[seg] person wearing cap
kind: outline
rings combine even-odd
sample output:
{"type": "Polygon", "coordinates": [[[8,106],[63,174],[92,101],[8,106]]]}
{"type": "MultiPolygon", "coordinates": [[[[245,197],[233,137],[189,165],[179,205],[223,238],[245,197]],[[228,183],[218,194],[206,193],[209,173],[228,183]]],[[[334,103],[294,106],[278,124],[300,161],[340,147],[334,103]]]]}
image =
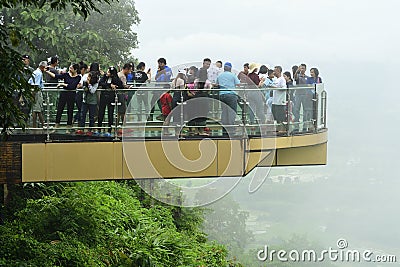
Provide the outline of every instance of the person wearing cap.
{"type": "MultiPolygon", "coordinates": [[[[24,115],[24,121],[27,123],[29,119],[30,115],[31,105],[30,101],[25,97],[23,93],[25,90],[21,88],[21,89],[13,91],[12,95],[13,101],[15,104],[20,110],[24,115]]],[[[32,77],[32,73],[34,70],[29,65],[30,61],[30,57],[27,55],[23,55],[21,58],[24,65],[24,72],[22,73],[22,77],[18,77],[24,79],[27,81],[32,77]]]]}
{"type": "Polygon", "coordinates": [[[24,65],[24,70],[28,70],[29,73],[24,73],[24,78],[28,81],[31,77],[30,72],[31,74],[34,70],[30,65],[30,56],[28,55],[23,55],[22,58],[22,60],[25,66],[24,65]]]}
{"type": "MultiPolygon", "coordinates": [[[[217,78],[216,82],[220,89],[220,99],[223,103],[222,108],[221,121],[222,125],[234,125],[237,111],[237,104],[238,96],[234,90],[236,86],[240,84],[240,82],[237,76],[231,72],[232,68],[232,64],[229,62],[224,63],[224,72],[220,74],[217,78]]],[[[229,131],[234,130],[229,126],[223,129],[224,135],[226,135],[229,131]]]]}
{"type": "Polygon", "coordinates": [[[258,71],[261,65],[262,64],[254,63],[250,63],[249,65],[249,69],[248,76],[254,84],[258,86],[260,82],[260,77],[259,79],[258,71]]]}
{"type": "Polygon", "coordinates": [[[44,120],[42,112],[43,108],[43,98],[42,91],[44,87],[43,76],[43,74],[47,65],[47,61],[41,61],[39,64],[37,69],[33,72],[33,76],[28,80],[31,85],[35,85],[39,88],[38,89],[34,94],[35,101],[32,107],[32,113],[33,125],[32,123],[33,128],[37,128],[37,116],[43,128],[44,124],[44,120]]]}
{"type": "Polygon", "coordinates": [[[23,55],[22,58],[23,64],[24,62],[25,67],[30,68],[31,68],[30,65],[30,56],[28,55],[23,55]]]}

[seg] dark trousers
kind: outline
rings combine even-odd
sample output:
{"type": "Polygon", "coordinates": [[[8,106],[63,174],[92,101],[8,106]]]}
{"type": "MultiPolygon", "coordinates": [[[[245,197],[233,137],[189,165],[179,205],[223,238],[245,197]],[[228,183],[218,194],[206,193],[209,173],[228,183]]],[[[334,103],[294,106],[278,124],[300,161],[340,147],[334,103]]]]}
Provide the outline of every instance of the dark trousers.
{"type": "Polygon", "coordinates": [[[272,113],[275,121],[276,119],[277,123],[281,123],[285,121],[286,121],[286,106],[284,105],[277,105],[273,104],[272,107],[272,113]]]}
{"type": "Polygon", "coordinates": [[[78,110],[75,115],[74,118],[74,122],[79,122],[81,117],[81,112],[83,101],[83,93],[82,91],[78,91],[76,94],[75,98],[75,102],[78,110]]]}
{"type": "Polygon", "coordinates": [[[94,127],[94,120],[97,110],[97,104],[90,104],[82,103],[82,112],[81,114],[79,123],[79,127],[84,127],[85,125],[86,117],[88,110],[89,112],[89,127],[94,127]]]}
{"type": "Polygon", "coordinates": [[[110,127],[109,132],[111,131],[111,127],[113,123],[114,113],[114,105],[111,104],[115,102],[115,94],[114,92],[106,91],[102,91],[101,93],[99,106],[98,123],[98,127],[102,127],[103,119],[104,119],[105,111],[105,110],[107,106],[108,116],[108,126],[110,127]]]}
{"type": "Polygon", "coordinates": [[[225,104],[221,104],[222,108],[221,121],[223,127],[224,125],[224,134],[234,134],[234,127],[231,126],[225,127],[225,125],[234,125],[237,112],[237,104],[238,96],[235,94],[220,94],[220,101],[225,104]]]}
{"type": "Polygon", "coordinates": [[[209,107],[209,103],[210,103],[207,92],[202,91],[198,91],[192,101],[188,101],[188,105],[187,107],[189,115],[189,119],[191,119],[191,125],[196,126],[206,126],[206,122],[208,117],[209,107]]]}
{"type": "Polygon", "coordinates": [[[302,106],[303,110],[303,122],[310,121],[312,116],[312,110],[313,102],[312,100],[313,96],[312,94],[307,92],[303,92],[299,90],[299,92],[296,91],[296,95],[295,97],[293,113],[295,118],[295,122],[299,122],[301,106],[302,106]]]}
{"type": "Polygon", "coordinates": [[[59,93],[61,94],[60,95],[57,107],[56,120],[55,122],[58,124],[60,123],[63,110],[64,110],[65,105],[67,105],[67,125],[72,125],[73,113],[76,92],[74,91],[63,91],[59,93]]]}

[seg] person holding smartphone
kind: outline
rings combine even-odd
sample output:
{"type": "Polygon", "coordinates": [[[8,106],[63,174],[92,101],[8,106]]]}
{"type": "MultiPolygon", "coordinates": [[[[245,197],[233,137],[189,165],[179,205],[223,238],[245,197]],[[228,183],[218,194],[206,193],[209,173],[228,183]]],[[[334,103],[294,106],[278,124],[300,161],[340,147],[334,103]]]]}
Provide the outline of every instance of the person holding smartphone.
{"type": "Polygon", "coordinates": [[[144,88],[146,87],[146,83],[150,82],[151,78],[151,69],[149,68],[146,73],[145,70],[146,66],[144,62],[140,62],[137,66],[137,70],[134,74],[134,78],[135,86],[139,89],[136,93],[136,98],[138,110],[137,113],[138,122],[142,120],[143,105],[145,109],[145,113],[146,117],[149,115],[150,107],[149,109],[148,96],[148,91],[144,88]]]}

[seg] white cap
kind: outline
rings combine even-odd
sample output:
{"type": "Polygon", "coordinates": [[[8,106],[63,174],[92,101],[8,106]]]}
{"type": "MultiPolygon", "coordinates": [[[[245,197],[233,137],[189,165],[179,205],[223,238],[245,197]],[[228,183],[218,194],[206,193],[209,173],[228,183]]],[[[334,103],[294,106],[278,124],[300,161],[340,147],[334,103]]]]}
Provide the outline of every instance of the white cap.
{"type": "Polygon", "coordinates": [[[177,73],[185,74],[186,76],[186,70],[185,69],[181,69],[177,71],[179,72],[177,73]]]}

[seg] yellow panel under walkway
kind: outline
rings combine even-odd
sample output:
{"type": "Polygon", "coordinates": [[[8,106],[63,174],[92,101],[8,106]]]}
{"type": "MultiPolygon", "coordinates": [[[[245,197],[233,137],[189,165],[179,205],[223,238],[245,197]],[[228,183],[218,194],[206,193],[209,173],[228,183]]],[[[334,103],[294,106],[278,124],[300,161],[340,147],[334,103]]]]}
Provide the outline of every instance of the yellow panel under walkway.
{"type": "Polygon", "coordinates": [[[244,176],[256,167],[275,166],[322,165],[327,163],[327,130],[318,133],[285,137],[254,138],[246,139],[212,139],[158,140],[136,140],[120,142],[86,142],[64,143],[30,143],[22,144],[22,182],[71,181],[158,178],[179,178],[244,176]]]}

